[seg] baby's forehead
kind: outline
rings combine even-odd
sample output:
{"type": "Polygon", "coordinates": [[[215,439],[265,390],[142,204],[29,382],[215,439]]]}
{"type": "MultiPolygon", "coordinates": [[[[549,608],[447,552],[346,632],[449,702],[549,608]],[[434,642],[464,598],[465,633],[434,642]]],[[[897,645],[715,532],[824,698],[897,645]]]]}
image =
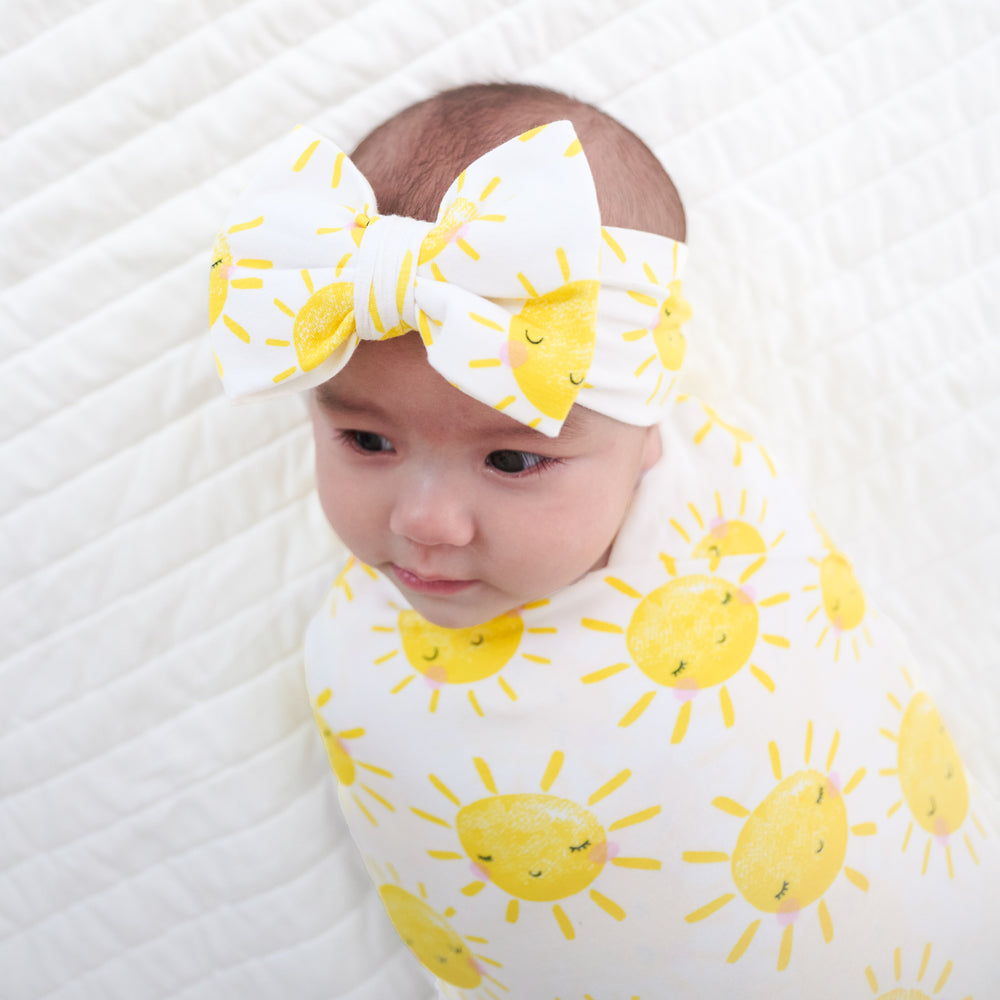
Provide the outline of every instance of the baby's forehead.
{"type": "Polygon", "coordinates": [[[361,343],[348,363],[340,373],[315,389],[314,399],[320,408],[341,418],[371,419],[400,427],[418,429],[450,441],[483,442],[495,443],[502,439],[509,447],[543,452],[555,442],[568,445],[597,435],[606,440],[625,440],[640,429],[578,405],[572,407],[557,438],[551,438],[513,419],[494,407],[472,397],[451,384],[430,365],[419,333],[412,332],[386,341],[361,343]]]}

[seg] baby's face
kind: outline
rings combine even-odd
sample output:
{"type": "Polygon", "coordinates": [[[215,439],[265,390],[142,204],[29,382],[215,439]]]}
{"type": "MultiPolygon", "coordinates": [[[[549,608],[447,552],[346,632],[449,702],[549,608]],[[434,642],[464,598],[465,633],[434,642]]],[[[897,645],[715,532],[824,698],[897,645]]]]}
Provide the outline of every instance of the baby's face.
{"type": "Polygon", "coordinates": [[[557,439],[548,438],[462,393],[429,366],[419,335],[413,333],[382,342],[362,342],[343,371],[313,392],[311,400],[319,496],[330,525],[355,556],[384,573],[423,617],[443,627],[460,628],[483,623],[509,610],[551,594],[604,563],[642,473],[653,465],[661,453],[658,429],[634,427],[575,406],[557,439]]]}

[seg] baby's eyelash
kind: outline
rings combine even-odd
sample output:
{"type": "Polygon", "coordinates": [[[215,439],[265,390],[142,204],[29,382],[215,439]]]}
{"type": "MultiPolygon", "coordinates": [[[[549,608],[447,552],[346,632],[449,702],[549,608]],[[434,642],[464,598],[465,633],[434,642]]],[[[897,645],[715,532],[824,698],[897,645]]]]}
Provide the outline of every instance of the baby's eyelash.
{"type": "Polygon", "coordinates": [[[337,436],[342,442],[356,451],[366,454],[378,454],[395,451],[390,441],[382,435],[375,432],[351,429],[342,429],[337,431],[337,436]]]}
{"type": "Polygon", "coordinates": [[[563,460],[544,456],[533,453],[511,449],[500,449],[489,453],[486,458],[486,464],[496,471],[510,478],[516,478],[539,473],[563,460]]]}

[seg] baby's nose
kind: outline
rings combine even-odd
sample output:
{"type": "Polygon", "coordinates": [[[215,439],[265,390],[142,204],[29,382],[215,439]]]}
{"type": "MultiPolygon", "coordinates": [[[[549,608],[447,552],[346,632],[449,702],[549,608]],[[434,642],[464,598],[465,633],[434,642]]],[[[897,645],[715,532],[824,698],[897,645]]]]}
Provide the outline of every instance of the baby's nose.
{"type": "Polygon", "coordinates": [[[390,530],[415,543],[428,546],[437,545],[466,546],[471,542],[475,534],[475,521],[468,494],[459,478],[430,473],[415,478],[404,485],[396,499],[390,518],[390,530]]]}

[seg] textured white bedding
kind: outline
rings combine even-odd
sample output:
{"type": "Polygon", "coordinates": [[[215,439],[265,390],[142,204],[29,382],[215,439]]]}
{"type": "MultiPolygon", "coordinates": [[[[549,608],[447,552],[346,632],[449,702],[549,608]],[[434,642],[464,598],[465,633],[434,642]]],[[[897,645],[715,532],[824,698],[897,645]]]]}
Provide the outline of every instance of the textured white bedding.
{"type": "Polygon", "coordinates": [[[689,386],[754,433],[803,481],[834,540],[852,559],[868,594],[903,626],[969,769],[1000,796],[1000,333],[1000,7],[991,0],[654,2],[205,0],[138,4],[124,0],[6,0],[0,25],[0,711],[0,998],[424,1000],[431,992],[391,931],[351,851],[302,684],[301,632],[330,580],[337,551],[312,492],[310,439],[299,399],[235,408],[222,399],[205,333],[208,254],[223,212],[264,147],[302,121],[349,147],[372,125],[434,90],[472,80],[513,78],[555,86],[597,103],[639,132],[665,161],[689,209],[689,386]]]}

